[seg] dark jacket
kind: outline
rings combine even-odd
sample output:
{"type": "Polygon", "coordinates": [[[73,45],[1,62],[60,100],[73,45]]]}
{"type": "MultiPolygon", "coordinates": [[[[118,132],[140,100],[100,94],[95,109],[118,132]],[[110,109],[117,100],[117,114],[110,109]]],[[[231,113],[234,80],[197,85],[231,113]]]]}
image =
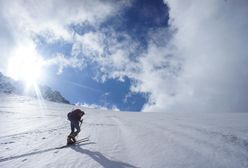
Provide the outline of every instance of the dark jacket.
{"type": "Polygon", "coordinates": [[[67,116],[70,121],[80,121],[82,116],[84,115],[84,112],[79,109],[76,109],[71,112],[69,112],[67,116]]]}

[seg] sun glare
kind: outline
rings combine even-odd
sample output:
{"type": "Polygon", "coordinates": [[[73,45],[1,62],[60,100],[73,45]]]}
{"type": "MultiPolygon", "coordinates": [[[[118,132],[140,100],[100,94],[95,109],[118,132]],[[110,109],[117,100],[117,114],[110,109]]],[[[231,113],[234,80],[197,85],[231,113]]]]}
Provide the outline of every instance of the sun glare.
{"type": "Polygon", "coordinates": [[[20,47],[15,50],[13,54],[9,59],[8,64],[8,75],[14,79],[24,81],[28,86],[32,85],[36,85],[39,81],[41,77],[42,73],[42,67],[43,63],[42,59],[38,56],[34,48],[32,47],[20,47]]]}

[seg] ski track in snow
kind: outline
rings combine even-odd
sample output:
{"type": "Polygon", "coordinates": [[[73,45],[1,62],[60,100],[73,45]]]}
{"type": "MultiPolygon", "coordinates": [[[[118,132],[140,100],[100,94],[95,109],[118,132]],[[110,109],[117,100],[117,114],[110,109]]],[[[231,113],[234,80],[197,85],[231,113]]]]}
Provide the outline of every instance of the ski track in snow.
{"type": "Polygon", "coordinates": [[[54,167],[59,168],[76,167],[93,168],[97,167],[110,168],[183,168],[187,167],[198,168],[248,168],[248,113],[207,113],[202,114],[194,113],[141,113],[105,112],[100,110],[88,109],[84,109],[86,113],[78,140],[89,137],[89,140],[80,143],[66,148],[56,149],[66,144],[66,136],[70,132],[69,123],[66,119],[66,114],[72,109],[72,105],[66,105],[57,103],[45,102],[45,108],[40,106],[38,100],[15,96],[0,97],[0,168],[27,167],[54,167]]]}

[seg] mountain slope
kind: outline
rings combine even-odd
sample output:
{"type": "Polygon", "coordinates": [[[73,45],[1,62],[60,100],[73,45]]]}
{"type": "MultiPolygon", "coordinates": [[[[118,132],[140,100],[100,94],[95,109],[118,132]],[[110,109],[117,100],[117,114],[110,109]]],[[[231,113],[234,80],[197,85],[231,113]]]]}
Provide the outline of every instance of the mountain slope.
{"type": "MultiPolygon", "coordinates": [[[[13,79],[6,76],[4,76],[0,71],[0,93],[14,94],[23,95],[28,95],[33,97],[37,97],[36,93],[34,89],[34,88],[26,92],[25,86],[22,82],[13,80],[13,79]]],[[[70,104],[70,102],[63,97],[60,92],[52,90],[50,87],[46,86],[42,86],[40,84],[39,88],[39,91],[43,98],[46,100],[50,101],[63,103],[70,104]]]]}
{"type": "Polygon", "coordinates": [[[89,141],[84,142],[74,146],[62,149],[55,148],[65,144],[67,134],[70,132],[69,123],[66,119],[66,113],[74,107],[70,105],[48,102],[44,102],[42,108],[38,101],[28,97],[10,96],[1,95],[0,100],[0,168],[25,167],[80,167],[89,168],[98,167],[113,168],[136,167],[148,168],[185,167],[193,167],[197,168],[202,167],[244,168],[248,166],[248,113],[152,113],[131,113],[104,111],[83,108],[86,113],[82,127],[78,140],[89,136],[89,141]]]}

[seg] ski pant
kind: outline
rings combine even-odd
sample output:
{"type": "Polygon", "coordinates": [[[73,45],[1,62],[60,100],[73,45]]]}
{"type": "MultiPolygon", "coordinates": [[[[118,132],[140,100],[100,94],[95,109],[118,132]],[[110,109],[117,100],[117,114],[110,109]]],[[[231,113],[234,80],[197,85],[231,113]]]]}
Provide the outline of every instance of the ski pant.
{"type": "Polygon", "coordinates": [[[70,123],[71,127],[71,134],[74,133],[75,129],[76,129],[75,135],[76,134],[77,135],[80,131],[79,121],[75,121],[71,120],[70,122],[72,123],[70,123]]]}

